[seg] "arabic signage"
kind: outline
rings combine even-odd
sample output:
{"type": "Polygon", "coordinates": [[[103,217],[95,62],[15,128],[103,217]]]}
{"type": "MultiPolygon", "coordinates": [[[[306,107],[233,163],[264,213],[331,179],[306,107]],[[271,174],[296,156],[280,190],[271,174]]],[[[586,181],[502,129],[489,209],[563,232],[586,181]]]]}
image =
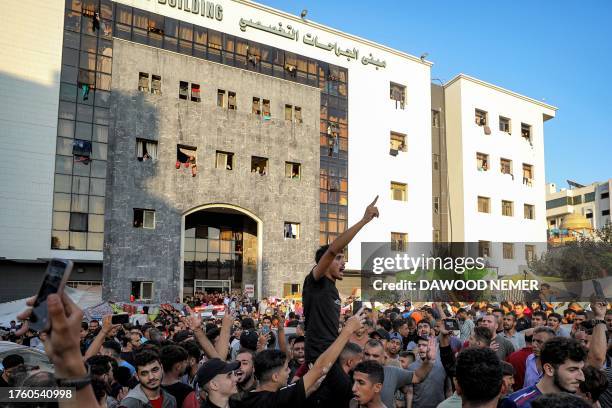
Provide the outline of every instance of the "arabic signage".
{"type": "MultiPolygon", "coordinates": [[[[331,43],[319,40],[318,36],[307,33],[302,38],[303,43],[326,51],[335,53],[337,57],[346,57],[348,61],[354,60],[359,61],[359,51],[357,48],[349,49],[342,49],[337,42],[331,43]]],[[[267,26],[258,21],[254,23],[252,19],[248,20],[241,18],[239,22],[240,30],[244,32],[249,27],[292,40],[299,41],[299,31],[288,25],[284,28],[281,22],[278,23],[278,27],[271,25],[267,26]]],[[[363,65],[373,65],[377,69],[386,67],[386,60],[375,59],[370,52],[368,56],[362,56],[361,61],[363,65]]]]}
{"type": "Polygon", "coordinates": [[[200,14],[203,16],[220,21],[223,19],[223,10],[222,6],[213,2],[204,0],[158,0],[158,4],[166,4],[170,7],[175,8],[196,14],[200,14]]]}

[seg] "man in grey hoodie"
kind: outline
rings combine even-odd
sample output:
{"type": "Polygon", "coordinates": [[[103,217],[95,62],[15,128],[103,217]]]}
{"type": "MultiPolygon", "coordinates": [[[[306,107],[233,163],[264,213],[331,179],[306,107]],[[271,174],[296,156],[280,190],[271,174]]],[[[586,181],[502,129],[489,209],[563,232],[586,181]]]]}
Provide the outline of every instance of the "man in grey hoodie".
{"type": "Polygon", "coordinates": [[[139,384],[129,392],[125,398],[121,401],[121,408],[177,408],[176,400],[173,396],[162,389],[161,384],[163,376],[163,371],[159,356],[156,352],[149,350],[142,350],[134,356],[134,361],[136,369],[136,377],[139,381],[139,384]]]}

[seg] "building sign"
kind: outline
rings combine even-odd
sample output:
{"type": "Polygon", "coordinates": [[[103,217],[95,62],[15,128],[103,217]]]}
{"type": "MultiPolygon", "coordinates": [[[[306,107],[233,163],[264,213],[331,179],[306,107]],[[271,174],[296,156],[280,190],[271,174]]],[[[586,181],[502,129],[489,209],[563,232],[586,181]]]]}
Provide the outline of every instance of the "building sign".
{"type": "Polygon", "coordinates": [[[158,4],[166,4],[167,6],[195,14],[199,14],[208,18],[213,18],[221,22],[223,18],[223,10],[222,6],[213,2],[204,0],[158,0],[158,4]]]}
{"type": "Polygon", "coordinates": [[[246,297],[253,298],[254,296],[254,285],[252,284],[245,284],[244,287],[244,293],[248,296],[246,297]]]}
{"type": "MultiPolygon", "coordinates": [[[[291,40],[299,41],[299,30],[294,29],[291,25],[287,25],[284,29],[282,22],[278,22],[278,27],[271,25],[263,25],[260,21],[254,22],[252,19],[248,20],[241,18],[239,22],[240,30],[244,32],[250,27],[259,30],[291,40]]],[[[304,44],[318,48],[328,52],[333,52],[338,57],[346,57],[348,61],[355,60],[359,60],[359,51],[357,48],[349,49],[342,49],[337,42],[331,43],[324,41],[320,41],[318,37],[308,33],[303,36],[302,40],[304,44]]],[[[377,69],[386,67],[386,61],[375,59],[370,52],[368,56],[362,56],[361,61],[363,65],[373,65],[377,69]]]]}

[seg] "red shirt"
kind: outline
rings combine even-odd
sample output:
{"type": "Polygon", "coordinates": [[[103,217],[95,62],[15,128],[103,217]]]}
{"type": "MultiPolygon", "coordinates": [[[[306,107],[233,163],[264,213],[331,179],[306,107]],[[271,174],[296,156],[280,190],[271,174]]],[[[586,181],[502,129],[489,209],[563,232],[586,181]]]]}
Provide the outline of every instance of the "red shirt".
{"type": "Polygon", "coordinates": [[[162,408],[163,400],[163,394],[159,394],[161,395],[156,399],[152,400],[149,400],[150,403],[153,408],[162,408]]]}
{"type": "Polygon", "coordinates": [[[514,352],[507,357],[506,361],[510,363],[514,368],[515,372],[514,377],[514,382],[513,389],[517,391],[523,388],[526,366],[526,360],[529,355],[533,353],[533,349],[530,345],[519,350],[514,352]]]}

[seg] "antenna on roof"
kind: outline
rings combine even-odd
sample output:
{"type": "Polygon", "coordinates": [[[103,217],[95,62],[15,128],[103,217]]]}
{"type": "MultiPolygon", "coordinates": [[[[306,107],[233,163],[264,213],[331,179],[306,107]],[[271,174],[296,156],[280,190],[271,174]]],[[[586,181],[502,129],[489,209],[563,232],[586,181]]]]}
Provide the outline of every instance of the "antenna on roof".
{"type": "Polygon", "coordinates": [[[307,15],[308,11],[307,9],[303,9],[301,12],[300,17],[303,19],[305,19],[306,15],[307,15]]]}
{"type": "Polygon", "coordinates": [[[580,188],[585,187],[585,186],[574,181],[568,179],[567,182],[569,187],[572,188],[580,188]]]}

